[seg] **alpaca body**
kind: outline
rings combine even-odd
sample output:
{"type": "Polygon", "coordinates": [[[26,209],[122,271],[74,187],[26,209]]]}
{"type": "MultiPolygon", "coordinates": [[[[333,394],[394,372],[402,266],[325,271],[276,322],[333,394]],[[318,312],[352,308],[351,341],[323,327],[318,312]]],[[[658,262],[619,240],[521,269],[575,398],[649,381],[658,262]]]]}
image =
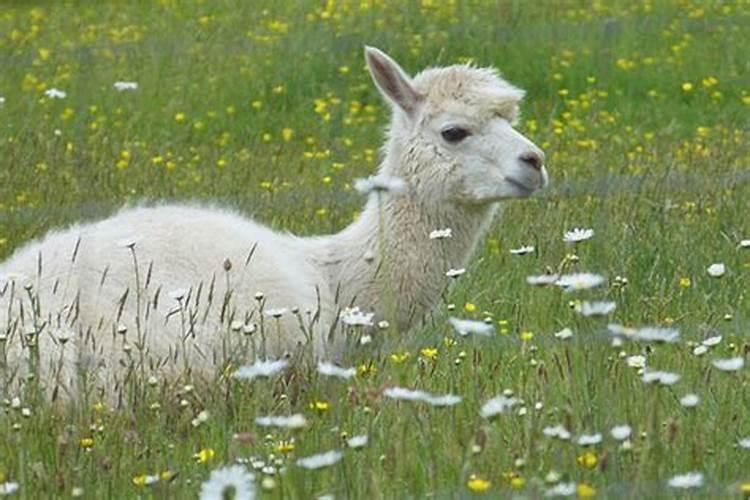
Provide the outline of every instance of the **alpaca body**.
{"type": "Polygon", "coordinates": [[[0,267],[0,334],[5,335],[7,366],[0,371],[0,395],[11,391],[7,383],[22,382],[26,364],[38,352],[43,383],[76,394],[82,373],[93,375],[96,385],[112,392],[135,367],[142,373],[188,372],[210,378],[227,365],[294,352],[305,345],[319,358],[339,360],[353,336],[338,324],[341,309],[356,306],[404,334],[430,311],[449,281],[446,271],[465,266],[503,199],[526,197],[547,183],[543,152],[512,128],[523,92],[505,81],[494,70],[463,65],[429,69],[412,78],[384,53],[367,47],[366,60],[374,82],[394,110],[379,172],[381,183],[371,182],[372,191],[360,218],[335,235],[305,238],[282,234],[226,210],[180,205],[127,209],[104,221],[71,227],[24,246],[0,267]],[[431,231],[450,228],[451,238],[430,239],[431,231]],[[388,191],[386,180],[396,178],[403,189],[388,191]]]}

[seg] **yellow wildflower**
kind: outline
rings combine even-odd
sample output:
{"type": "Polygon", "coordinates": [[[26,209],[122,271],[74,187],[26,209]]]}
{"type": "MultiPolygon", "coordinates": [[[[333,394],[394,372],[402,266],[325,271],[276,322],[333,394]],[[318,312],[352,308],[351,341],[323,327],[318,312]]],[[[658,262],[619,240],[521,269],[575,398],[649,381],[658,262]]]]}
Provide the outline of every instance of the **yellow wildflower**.
{"type": "Polygon", "coordinates": [[[85,449],[89,449],[93,447],[95,443],[95,440],[91,437],[80,438],[80,446],[85,449]]]}
{"type": "Polygon", "coordinates": [[[437,358],[438,354],[439,353],[437,348],[429,347],[427,347],[420,350],[420,353],[423,358],[429,359],[433,360],[437,358]]]}
{"type": "Polygon", "coordinates": [[[577,463],[588,469],[592,469],[596,467],[598,463],[598,457],[594,452],[588,451],[577,457],[577,463]]]}
{"type": "Polygon", "coordinates": [[[476,475],[472,474],[467,482],[467,486],[471,491],[480,493],[488,490],[491,486],[491,482],[476,475]]]}
{"type": "Polygon", "coordinates": [[[693,89],[693,84],[689,82],[684,82],[683,84],[682,82],[681,88],[683,92],[688,93],[692,91],[693,89]]]}
{"type": "Polygon", "coordinates": [[[579,483],[576,488],[576,491],[579,498],[593,498],[596,494],[596,489],[592,486],[585,483],[579,483]]]}
{"type": "Polygon", "coordinates": [[[687,288],[691,286],[691,279],[688,277],[681,277],[679,281],[679,286],[685,288],[687,288]]]}
{"type": "Polygon", "coordinates": [[[410,356],[410,353],[406,351],[399,353],[391,353],[390,358],[394,363],[398,364],[402,363],[407,360],[410,356]]]}
{"type": "Polygon", "coordinates": [[[317,400],[315,401],[310,403],[309,406],[310,409],[317,411],[321,413],[325,412],[330,409],[330,405],[327,401],[317,400]]]}
{"type": "Polygon", "coordinates": [[[534,336],[533,332],[529,331],[524,331],[520,333],[520,337],[522,341],[527,342],[525,341],[530,341],[532,340],[534,336]]]}
{"type": "Polygon", "coordinates": [[[211,448],[204,448],[197,453],[192,456],[200,463],[205,463],[212,459],[215,455],[215,451],[211,448]]]}
{"type": "Polygon", "coordinates": [[[476,311],[476,305],[470,302],[466,302],[468,303],[465,303],[464,308],[465,311],[470,313],[476,311]]]}
{"type": "Polygon", "coordinates": [[[175,121],[179,123],[184,122],[186,117],[185,113],[181,112],[179,112],[174,115],[174,117],[175,121]]]}
{"type": "Polygon", "coordinates": [[[277,444],[276,449],[278,452],[283,453],[289,453],[295,450],[295,444],[293,440],[282,440],[277,444]]]}

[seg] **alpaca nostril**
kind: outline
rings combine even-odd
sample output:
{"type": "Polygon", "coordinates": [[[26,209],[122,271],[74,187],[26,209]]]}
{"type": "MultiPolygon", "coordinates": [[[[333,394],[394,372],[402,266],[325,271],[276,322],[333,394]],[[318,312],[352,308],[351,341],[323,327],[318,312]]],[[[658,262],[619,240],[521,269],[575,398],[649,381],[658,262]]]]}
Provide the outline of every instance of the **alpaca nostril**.
{"type": "Polygon", "coordinates": [[[531,151],[526,153],[525,153],[519,157],[520,161],[525,164],[537,170],[541,170],[544,164],[544,160],[543,155],[536,152],[531,151]]]}

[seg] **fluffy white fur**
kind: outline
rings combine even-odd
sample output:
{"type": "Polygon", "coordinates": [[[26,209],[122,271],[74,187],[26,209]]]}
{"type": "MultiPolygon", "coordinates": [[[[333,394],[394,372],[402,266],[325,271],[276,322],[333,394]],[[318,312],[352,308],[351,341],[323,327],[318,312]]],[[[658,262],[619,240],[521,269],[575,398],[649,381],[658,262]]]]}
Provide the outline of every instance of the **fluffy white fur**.
{"type": "Polygon", "coordinates": [[[405,194],[372,193],[359,219],[336,235],[308,238],[280,234],[228,210],[181,205],[126,209],[108,219],[56,231],[18,250],[0,269],[0,333],[7,335],[7,365],[0,394],[23,381],[30,350],[21,344],[38,342],[43,383],[73,394],[80,389],[80,373],[88,375],[94,385],[116,391],[132,365],[145,374],[186,369],[211,377],[227,360],[281,355],[311,341],[317,357],[336,358],[344,348],[341,331],[335,327],[341,308],[355,305],[405,332],[429,311],[448,282],[445,271],[465,265],[503,199],[527,196],[547,182],[541,150],[512,128],[523,92],[502,79],[495,70],[461,65],[429,69],[411,78],[386,54],[368,47],[365,58],[377,87],[392,106],[393,114],[378,175],[399,177],[406,182],[405,194]],[[430,231],[451,227],[453,238],[431,241],[430,231]],[[466,138],[448,141],[441,134],[450,128],[466,130],[466,138]],[[266,313],[277,307],[290,309],[277,320],[266,313]],[[262,323],[263,334],[243,335],[262,323]]]}

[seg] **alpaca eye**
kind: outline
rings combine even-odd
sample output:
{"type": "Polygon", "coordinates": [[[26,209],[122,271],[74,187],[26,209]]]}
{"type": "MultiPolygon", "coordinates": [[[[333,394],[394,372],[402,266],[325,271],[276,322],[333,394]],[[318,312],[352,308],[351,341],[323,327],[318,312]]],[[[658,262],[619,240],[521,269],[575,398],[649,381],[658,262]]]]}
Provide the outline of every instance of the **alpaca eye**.
{"type": "Polygon", "coordinates": [[[450,143],[455,143],[459,142],[471,134],[469,131],[463,128],[459,127],[450,127],[445,129],[441,133],[442,138],[450,143]]]}

